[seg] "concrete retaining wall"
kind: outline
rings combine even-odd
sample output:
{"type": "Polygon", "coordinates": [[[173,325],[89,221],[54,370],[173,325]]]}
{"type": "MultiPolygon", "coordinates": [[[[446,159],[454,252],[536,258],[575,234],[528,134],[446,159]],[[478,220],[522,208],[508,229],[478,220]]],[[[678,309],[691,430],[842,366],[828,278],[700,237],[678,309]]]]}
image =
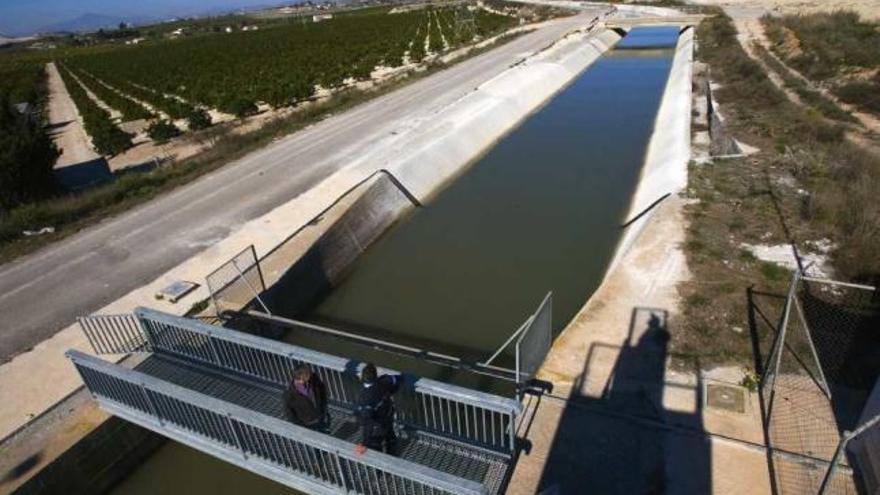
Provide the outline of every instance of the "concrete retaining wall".
{"type": "Polygon", "coordinates": [[[687,186],[687,171],[691,153],[690,146],[694,29],[686,29],[680,36],[676,46],[674,58],[655,122],[654,128],[637,188],[630,205],[627,220],[631,222],[619,240],[615,255],[606,272],[606,276],[630,248],[650,218],[656,203],[668,195],[677,193],[687,186]]]}
{"type": "Polygon", "coordinates": [[[709,125],[709,133],[711,141],[710,152],[712,156],[721,156],[742,154],[742,150],[736,141],[732,138],[727,130],[725,121],[718,109],[712,93],[713,89],[711,83],[707,80],[705,84],[705,89],[707,109],[707,118],[709,125]]]}
{"type": "Polygon", "coordinates": [[[428,200],[477,159],[480,155],[563,88],[603,53],[620,40],[620,36],[612,30],[604,30],[594,35],[579,33],[571,34],[550,49],[524,61],[485,83],[462,99],[429,125],[414,142],[401,152],[402,156],[388,169],[421,201],[428,200]]]}
{"type": "Polygon", "coordinates": [[[414,208],[414,204],[387,174],[380,174],[366,183],[355,201],[281,277],[267,292],[265,299],[270,309],[283,308],[285,314],[297,314],[307,311],[341,279],[344,273],[365,250],[371,244],[402,215],[414,208]]]}
{"type": "Polygon", "coordinates": [[[112,417],[99,425],[86,436],[64,452],[13,492],[15,495],[48,494],[85,495],[107,492],[116,484],[127,477],[133,470],[148,458],[165,442],[165,438],[139,426],[121,419],[112,417]]]}
{"type": "Polygon", "coordinates": [[[368,183],[368,188],[324,234],[284,274],[264,295],[270,309],[284,308],[285,314],[294,315],[307,312],[336,284],[361,253],[399,218],[415,206],[401,188],[423,203],[441,190],[478,159],[483,153],[577,77],[580,73],[620,39],[620,35],[610,29],[594,34],[580,32],[572,33],[550,48],[522,62],[482,85],[449,107],[425,128],[389,167],[389,171],[400,183],[400,188],[385,174],[368,183]]]}

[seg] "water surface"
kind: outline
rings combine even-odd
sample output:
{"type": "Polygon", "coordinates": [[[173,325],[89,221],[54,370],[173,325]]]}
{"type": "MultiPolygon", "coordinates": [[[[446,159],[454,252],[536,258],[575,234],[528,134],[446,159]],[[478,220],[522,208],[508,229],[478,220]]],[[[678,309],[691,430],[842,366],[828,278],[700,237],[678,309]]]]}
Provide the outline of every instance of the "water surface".
{"type": "MultiPolygon", "coordinates": [[[[431,346],[468,350],[485,357],[534,310],[547,291],[554,291],[554,319],[557,330],[564,326],[598,286],[621,233],[620,227],[636,184],[673,54],[668,47],[676,43],[677,29],[636,29],[613,51],[606,54],[549,103],[498,144],[430,204],[399,223],[368,249],[339,287],[310,316],[354,328],[384,329],[398,340],[422,342],[431,346]]],[[[190,495],[295,494],[293,490],[171,441],[112,492],[116,495],[182,493],[190,495]]],[[[291,335],[294,342],[343,355],[371,359],[376,355],[326,339],[303,339],[303,335],[291,335]]],[[[443,370],[423,371],[419,373],[443,380],[443,370]]],[[[404,370],[402,361],[381,361],[404,370]]],[[[488,384],[473,384],[479,388],[492,389],[488,384]]]]}

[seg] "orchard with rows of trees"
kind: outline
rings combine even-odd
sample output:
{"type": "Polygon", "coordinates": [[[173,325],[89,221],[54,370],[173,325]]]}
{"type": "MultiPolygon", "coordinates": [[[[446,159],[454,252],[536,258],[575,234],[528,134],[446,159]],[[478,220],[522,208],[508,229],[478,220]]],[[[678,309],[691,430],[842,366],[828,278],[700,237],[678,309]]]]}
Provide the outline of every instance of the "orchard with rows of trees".
{"type": "Polygon", "coordinates": [[[197,106],[215,108],[227,113],[244,116],[257,111],[257,102],[264,102],[274,107],[288,106],[313,97],[316,86],[335,88],[341,86],[347,79],[366,80],[377,66],[397,67],[403,64],[405,55],[409,52],[411,60],[420,61],[426,56],[423,45],[427,37],[430,51],[438,52],[447,48],[441,40],[445,38],[449,48],[471,41],[477,36],[486,37],[516,24],[516,18],[494,14],[478,9],[470,14],[475,29],[457,30],[455,7],[425,9],[393,14],[386,9],[367,9],[346,14],[318,23],[296,21],[256,31],[225,33],[103,50],[86,51],[67,57],[65,64],[102,81],[120,92],[147,103],[174,118],[188,118],[197,106]]]}

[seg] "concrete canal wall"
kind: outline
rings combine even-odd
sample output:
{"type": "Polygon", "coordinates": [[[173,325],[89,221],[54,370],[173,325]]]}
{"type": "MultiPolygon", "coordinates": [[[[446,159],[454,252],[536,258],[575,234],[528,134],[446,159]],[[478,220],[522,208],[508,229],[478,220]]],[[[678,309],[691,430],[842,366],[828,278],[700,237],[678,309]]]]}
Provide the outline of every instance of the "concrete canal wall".
{"type": "Polygon", "coordinates": [[[359,198],[345,206],[346,210],[304,254],[290,261],[290,267],[267,292],[266,299],[271,310],[274,300],[289,314],[303,313],[331,289],[362,252],[399,218],[420,203],[428,201],[476,161],[485,152],[561,90],[622,38],[613,30],[602,29],[596,32],[585,30],[575,31],[539,53],[522,61],[479,87],[446,109],[422,128],[394,162],[387,166],[388,174],[379,175],[358,192],[359,198]]]}
{"type": "Polygon", "coordinates": [[[620,239],[613,259],[606,273],[606,278],[632,246],[652,215],[659,202],[685,188],[687,184],[687,173],[691,150],[690,130],[691,126],[692,86],[694,39],[694,29],[688,28],[679,36],[670,73],[656,118],[654,130],[649,144],[640,178],[626,217],[627,225],[620,239]]]}

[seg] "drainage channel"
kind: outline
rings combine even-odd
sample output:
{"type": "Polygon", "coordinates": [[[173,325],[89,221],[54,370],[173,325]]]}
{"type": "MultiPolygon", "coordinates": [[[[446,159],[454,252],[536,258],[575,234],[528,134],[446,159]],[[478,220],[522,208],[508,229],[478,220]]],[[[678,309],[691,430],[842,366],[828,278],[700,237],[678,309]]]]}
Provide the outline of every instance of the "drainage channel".
{"type": "MultiPolygon", "coordinates": [[[[678,30],[670,28],[637,28],[482,158],[424,208],[418,209],[383,235],[353,266],[343,282],[309,315],[308,320],[406,342],[416,342],[437,350],[449,349],[485,358],[530,314],[548,291],[554,293],[554,331],[560,332],[600,284],[621,234],[626,211],[636,184],[670,68],[678,30]]],[[[170,493],[210,494],[225,493],[296,493],[282,486],[171,441],[115,489],[113,494],[170,493]]],[[[297,344],[347,355],[345,343],[295,335],[297,344]]],[[[487,382],[468,385],[497,390],[497,385],[487,382]]],[[[284,307],[275,307],[274,312],[285,316],[284,307]]]]}

